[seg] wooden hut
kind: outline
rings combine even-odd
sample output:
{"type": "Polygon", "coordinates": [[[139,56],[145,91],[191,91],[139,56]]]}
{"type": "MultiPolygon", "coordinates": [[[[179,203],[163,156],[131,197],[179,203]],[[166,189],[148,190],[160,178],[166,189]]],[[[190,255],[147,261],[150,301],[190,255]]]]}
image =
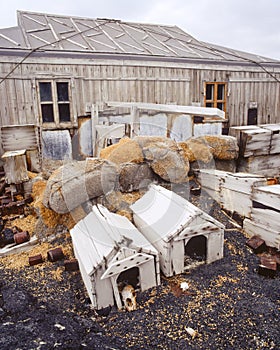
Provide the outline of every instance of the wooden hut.
{"type": "Polygon", "coordinates": [[[160,284],[158,252],[155,249],[126,217],[109,212],[105,207],[99,205],[93,207],[91,212],[82,220],[76,224],[70,232],[72,238],[75,256],[78,260],[81,273],[84,282],[89,296],[94,308],[99,310],[115,304],[116,302],[118,309],[123,307],[123,301],[120,293],[125,285],[131,285],[136,291],[143,291],[160,284]]]}
{"type": "MultiPolygon", "coordinates": [[[[85,131],[90,132],[92,123],[83,119],[92,113],[92,105],[98,105],[99,115],[109,123],[116,122],[119,113],[117,108],[108,108],[107,101],[148,103],[170,105],[210,107],[220,109],[225,112],[228,122],[224,122],[224,130],[229,126],[253,124],[276,123],[279,116],[280,102],[280,61],[242,52],[199,41],[176,26],[131,23],[110,19],[92,19],[23,11],[19,11],[17,27],[0,29],[0,91],[1,97],[0,120],[3,125],[34,124],[42,128],[41,138],[44,145],[55,143],[59,145],[62,138],[61,149],[69,156],[69,147],[73,147],[73,158],[81,154],[81,144],[74,139],[79,133],[79,129],[86,123],[85,131]]],[[[171,130],[170,134],[182,129],[181,125],[189,122],[179,115],[160,124],[171,130]]],[[[148,111],[147,118],[154,117],[153,122],[163,117],[148,111]]],[[[48,156],[52,154],[47,147],[45,155],[43,150],[43,156],[48,156]]],[[[199,124],[203,121],[196,117],[195,122],[199,124]]],[[[125,116],[123,110],[121,124],[125,116]]],[[[61,151],[61,159],[65,155],[61,151]]]]}
{"type": "Polygon", "coordinates": [[[182,273],[187,270],[198,265],[213,262],[223,257],[224,230],[223,225],[206,213],[175,193],[157,185],[151,185],[148,192],[131,206],[134,220],[136,226],[159,252],[160,260],[160,266],[163,273],[166,277],[182,273]]]}

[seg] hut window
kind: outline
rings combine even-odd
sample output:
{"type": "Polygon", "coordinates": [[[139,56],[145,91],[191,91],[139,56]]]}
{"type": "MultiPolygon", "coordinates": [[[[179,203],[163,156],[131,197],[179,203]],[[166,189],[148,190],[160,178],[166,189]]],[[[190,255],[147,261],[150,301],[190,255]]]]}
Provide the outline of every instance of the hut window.
{"type": "Polygon", "coordinates": [[[42,82],[39,82],[40,104],[41,108],[41,115],[43,123],[53,123],[58,124],[67,122],[71,122],[70,104],[69,91],[69,82],[61,81],[57,82],[51,81],[46,81],[42,82]]]}
{"type": "Polygon", "coordinates": [[[205,83],[205,94],[204,105],[207,107],[212,107],[220,109],[226,112],[226,83],[218,82],[213,82],[209,83],[205,83]]]}

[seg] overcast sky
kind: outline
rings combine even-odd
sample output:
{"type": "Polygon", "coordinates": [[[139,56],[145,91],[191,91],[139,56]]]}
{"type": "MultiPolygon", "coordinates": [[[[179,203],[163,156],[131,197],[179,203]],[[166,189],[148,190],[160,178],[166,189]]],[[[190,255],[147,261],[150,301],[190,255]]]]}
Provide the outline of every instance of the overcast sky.
{"type": "Polygon", "coordinates": [[[112,18],[126,21],[172,25],[178,26],[199,40],[265,56],[272,58],[280,59],[280,0],[135,0],[58,0],[54,1],[22,0],[7,0],[0,10],[0,29],[17,25],[16,11],[20,10],[94,18],[112,18]]]}

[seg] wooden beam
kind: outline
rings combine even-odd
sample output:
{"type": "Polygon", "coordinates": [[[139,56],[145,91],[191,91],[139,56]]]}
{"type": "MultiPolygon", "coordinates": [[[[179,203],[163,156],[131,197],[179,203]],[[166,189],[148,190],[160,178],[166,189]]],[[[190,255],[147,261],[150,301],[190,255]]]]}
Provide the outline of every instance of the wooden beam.
{"type": "Polygon", "coordinates": [[[134,107],[140,110],[148,110],[162,112],[171,113],[186,114],[203,116],[210,117],[217,117],[221,120],[225,121],[225,112],[219,109],[215,108],[206,107],[190,106],[175,105],[161,104],[146,103],[138,102],[121,102],[107,101],[107,105],[111,107],[130,108],[134,107]]]}
{"type": "Polygon", "coordinates": [[[92,153],[94,157],[96,154],[96,135],[96,125],[98,125],[98,106],[93,104],[92,103],[91,110],[91,118],[92,136],[92,153]]]}

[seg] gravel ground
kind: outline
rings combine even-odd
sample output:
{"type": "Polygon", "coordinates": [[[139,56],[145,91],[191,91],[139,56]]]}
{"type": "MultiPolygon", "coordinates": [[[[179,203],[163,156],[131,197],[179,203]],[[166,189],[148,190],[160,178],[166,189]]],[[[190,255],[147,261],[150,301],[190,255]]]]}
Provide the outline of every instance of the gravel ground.
{"type": "MultiPolygon", "coordinates": [[[[114,306],[108,316],[97,315],[91,307],[79,272],[65,272],[63,266],[63,261],[53,263],[47,262],[31,267],[25,262],[14,269],[11,260],[21,259],[17,256],[6,259],[0,259],[1,278],[0,285],[0,350],[23,349],[128,349],[210,349],[280,349],[280,302],[279,298],[280,284],[280,271],[273,279],[259,275],[257,271],[259,259],[245,244],[247,239],[241,231],[237,229],[214,201],[203,192],[200,197],[193,196],[189,199],[226,225],[224,255],[223,259],[208,265],[204,265],[185,274],[167,279],[162,276],[162,285],[137,295],[138,308],[135,312],[118,311],[114,306]],[[191,287],[183,293],[178,287],[184,280],[191,287]],[[197,332],[193,338],[187,331],[189,326],[197,332]]],[[[51,242],[53,246],[70,243],[70,235],[63,235],[51,242]]],[[[177,187],[176,192],[186,193],[184,188],[177,187]]]]}

